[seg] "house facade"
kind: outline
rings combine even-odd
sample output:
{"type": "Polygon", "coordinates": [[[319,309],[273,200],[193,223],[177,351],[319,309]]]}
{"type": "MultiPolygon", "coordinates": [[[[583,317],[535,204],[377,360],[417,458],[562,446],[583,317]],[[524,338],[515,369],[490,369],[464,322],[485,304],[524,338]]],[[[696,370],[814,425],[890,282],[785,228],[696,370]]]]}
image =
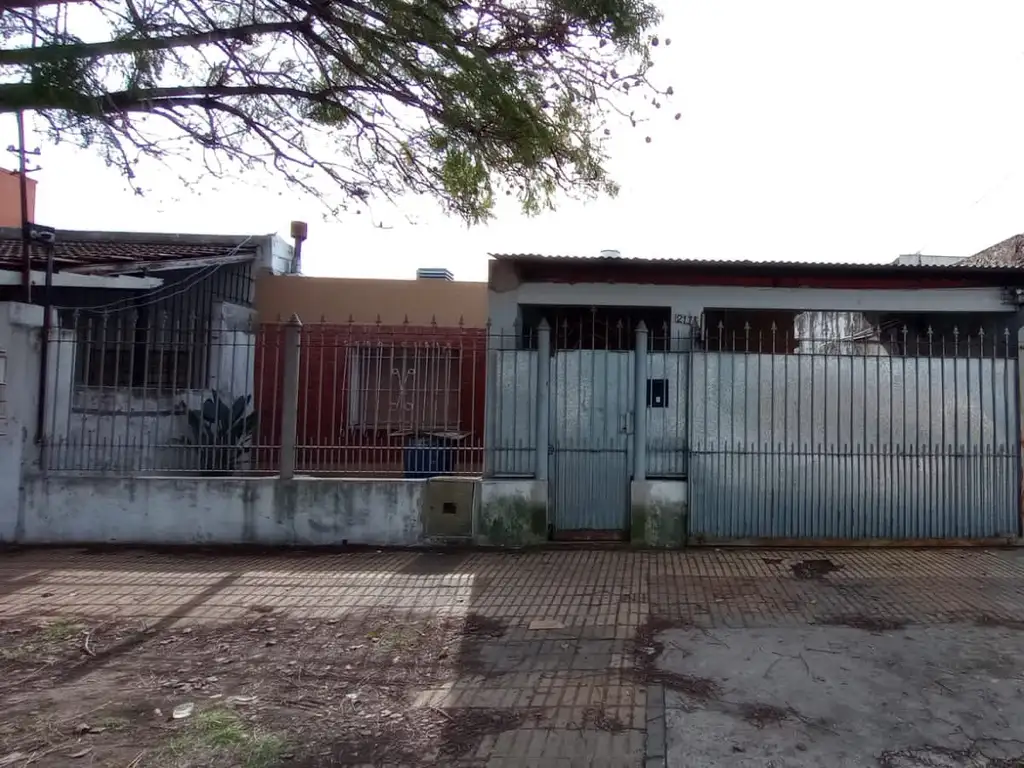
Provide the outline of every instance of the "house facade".
{"type": "MultiPolygon", "coordinates": [[[[188,447],[192,433],[188,417],[210,399],[246,400],[253,409],[256,356],[255,280],[260,273],[289,269],[291,246],[275,236],[216,236],[169,234],[61,231],[49,242],[32,243],[32,307],[40,314],[39,334],[46,342],[41,364],[37,412],[23,415],[25,439],[43,470],[94,472],[170,472],[194,468],[197,452],[188,447]],[[46,278],[46,263],[52,263],[52,274],[46,278]]],[[[15,301],[23,296],[21,229],[0,230],[0,301],[15,301]]]]}
{"type": "Polygon", "coordinates": [[[686,542],[1010,539],[1020,536],[1020,445],[1018,343],[1022,274],[1013,268],[961,265],[848,265],[567,258],[500,254],[490,264],[489,305],[492,322],[519,329],[496,346],[488,380],[488,475],[522,483],[524,500],[545,507],[543,538],[628,538],[679,545],[686,542]],[[525,439],[531,462],[511,460],[525,439]]]}

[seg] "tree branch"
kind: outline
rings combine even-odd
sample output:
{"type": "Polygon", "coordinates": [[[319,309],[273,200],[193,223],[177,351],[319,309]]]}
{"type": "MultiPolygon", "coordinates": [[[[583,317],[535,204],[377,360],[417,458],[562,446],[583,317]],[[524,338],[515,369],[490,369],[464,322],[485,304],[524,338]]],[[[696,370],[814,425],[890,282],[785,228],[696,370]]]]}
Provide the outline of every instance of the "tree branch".
{"type": "Polygon", "coordinates": [[[32,48],[0,49],[0,65],[14,65],[27,66],[71,60],[90,59],[106,56],[183,48],[231,40],[248,41],[255,37],[276,33],[300,31],[305,22],[291,21],[245,25],[226,29],[214,29],[206,32],[170,37],[132,38],[106,41],[98,43],[64,44],[50,45],[32,48]]]}

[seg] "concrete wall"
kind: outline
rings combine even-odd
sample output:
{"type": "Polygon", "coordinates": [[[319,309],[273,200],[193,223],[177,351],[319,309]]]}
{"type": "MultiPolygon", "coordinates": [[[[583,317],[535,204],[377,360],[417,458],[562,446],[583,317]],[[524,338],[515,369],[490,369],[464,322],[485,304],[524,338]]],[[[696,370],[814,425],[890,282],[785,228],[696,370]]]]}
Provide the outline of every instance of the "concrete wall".
{"type": "Polygon", "coordinates": [[[528,479],[511,479],[507,480],[483,479],[481,483],[474,538],[476,543],[486,546],[503,546],[514,547],[540,544],[548,541],[547,482],[528,479]]]}
{"type": "Polygon", "coordinates": [[[350,318],[356,324],[375,323],[379,319],[383,325],[401,325],[407,318],[410,325],[429,325],[433,320],[440,326],[457,326],[461,320],[465,328],[483,328],[487,322],[487,284],[482,282],[427,280],[393,280],[309,277],[300,275],[263,275],[258,278],[256,286],[256,306],[260,322],[272,322],[289,318],[296,313],[304,323],[348,323],[350,318]]]}
{"type": "Polygon", "coordinates": [[[38,452],[35,447],[40,331],[43,318],[42,308],[18,303],[0,303],[0,350],[6,358],[5,382],[0,392],[3,400],[0,415],[0,542],[12,541],[15,535],[22,469],[23,463],[31,464],[38,460],[38,452]]]}
{"type": "Polygon", "coordinates": [[[425,481],[403,480],[346,480],[303,478],[283,483],[275,478],[232,478],[164,477],[134,478],[89,477],[52,474],[26,477],[21,505],[12,505],[18,511],[14,535],[5,540],[28,544],[66,544],[107,543],[153,545],[221,545],[244,544],[314,546],[361,544],[384,546],[412,546],[422,543],[422,498],[425,481]]]}
{"type": "Polygon", "coordinates": [[[30,544],[240,545],[295,546],[339,546],[344,545],[417,546],[453,538],[453,531],[427,530],[424,523],[430,510],[430,484],[461,492],[434,494],[440,500],[454,499],[472,506],[474,542],[484,546],[519,547],[547,542],[547,483],[530,480],[399,480],[306,478],[284,481],[271,477],[230,478],[216,477],[101,477],[51,473],[26,475],[19,505],[16,492],[9,501],[11,513],[5,520],[3,541],[30,544]]]}
{"type": "Polygon", "coordinates": [[[630,507],[631,513],[630,540],[634,545],[661,548],[682,548],[687,542],[688,517],[686,481],[670,481],[648,480],[632,482],[630,490],[630,507]]]}
{"type": "MultiPolygon", "coordinates": [[[[806,288],[766,288],[762,287],[587,283],[525,283],[509,285],[492,279],[493,283],[488,293],[488,311],[494,331],[510,330],[517,319],[519,304],[670,307],[673,318],[699,316],[707,309],[769,309],[811,311],[886,312],[908,313],[933,311],[975,313],[993,312],[1008,313],[1013,309],[1005,304],[1000,287],[982,288],[870,290],[806,288]]],[[[674,325],[672,335],[681,334],[684,326],[674,325]]]]}

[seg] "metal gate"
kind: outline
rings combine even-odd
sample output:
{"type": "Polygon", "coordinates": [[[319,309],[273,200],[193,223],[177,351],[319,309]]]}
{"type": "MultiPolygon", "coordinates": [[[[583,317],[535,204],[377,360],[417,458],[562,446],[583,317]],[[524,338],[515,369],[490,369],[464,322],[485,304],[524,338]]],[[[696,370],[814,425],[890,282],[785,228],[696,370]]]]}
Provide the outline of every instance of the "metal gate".
{"type": "Polygon", "coordinates": [[[847,340],[794,344],[780,338],[742,338],[737,344],[712,341],[692,356],[692,398],[689,476],[691,536],[695,542],[739,539],[904,540],[1004,538],[1019,536],[1018,366],[1015,334],[980,331],[975,337],[954,330],[946,338],[930,331],[915,339],[904,329],[886,334],[868,333],[847,340]]]}
{"type": "Polygon", "coordinates": [[[624,536],[628,525],[632,421],[634,354],[628,351],[571,350],[556,352],[551,358],[549,507],[555,536],[563,538],[616,538],[624,536]]]}

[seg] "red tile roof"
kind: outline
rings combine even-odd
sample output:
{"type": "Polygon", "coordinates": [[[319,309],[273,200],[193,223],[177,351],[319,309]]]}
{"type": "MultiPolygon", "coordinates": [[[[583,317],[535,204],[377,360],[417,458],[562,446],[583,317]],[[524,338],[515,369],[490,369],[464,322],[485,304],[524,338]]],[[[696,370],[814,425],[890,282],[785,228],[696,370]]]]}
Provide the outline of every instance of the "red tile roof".
{"type": "MultiPolygon", "coordinates": [[[[183,236],[168,234],[58,232],[54,248],[54,261],[57,269],[83,266],[139,263],[139,269],[144,269],[146,264],[187,259],[212,258],[249,253],[255,254],[258,244],[255,238],[210,236],[208,242],[201,236],[183,236]]],[[[20,230],[8,228],[0,231],[0,269],[19,269],[22,263],[20,230]]],[[[32,243],[31,248],[32,258],[40,263],[45,262],[47,255],[46,249],[41,243],[32,243]]]]}

